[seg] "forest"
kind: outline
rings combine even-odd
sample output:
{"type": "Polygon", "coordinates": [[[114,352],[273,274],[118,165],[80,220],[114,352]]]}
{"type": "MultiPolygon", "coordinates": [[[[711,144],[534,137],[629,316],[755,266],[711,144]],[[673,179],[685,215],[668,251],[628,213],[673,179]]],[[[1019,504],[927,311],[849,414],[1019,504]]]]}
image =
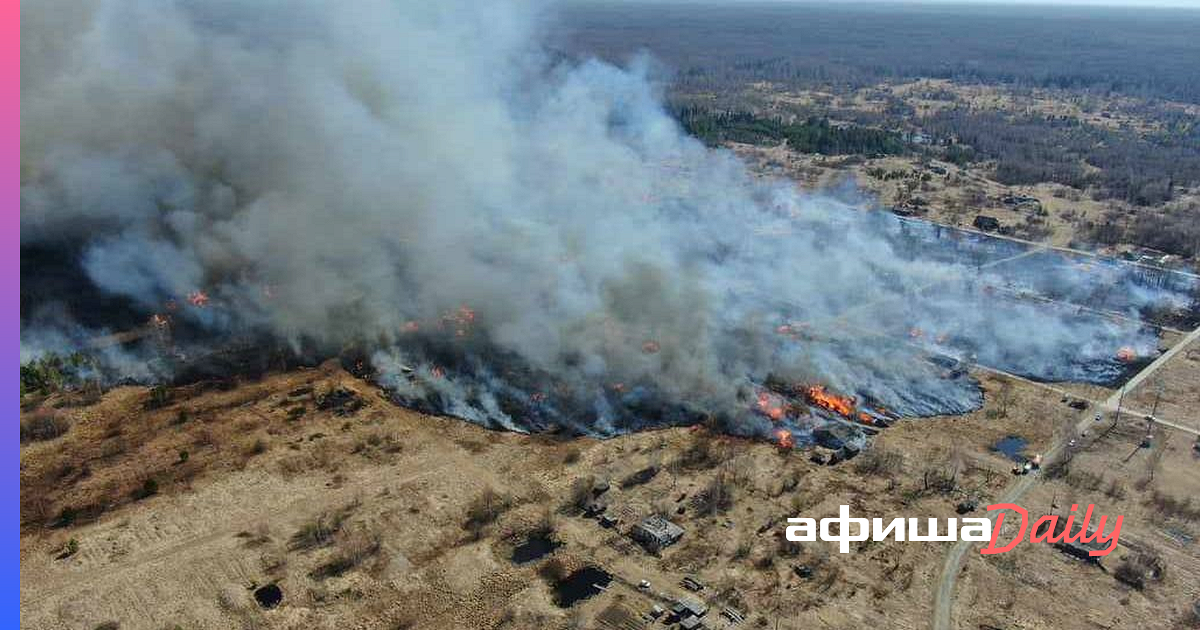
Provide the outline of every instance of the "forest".
{"type": "Polygon", "coordinates": [[[1085,90],[1200,103],[1200,64],[1197,55],[1200,11],[1181,9],[1142,9],[1111,7],[1027,6],[882,3],[812,3],[620,2],[569,3],[560,18],[558,45],[566,53],[596,55],[620,63],[646,51],[662,64],[674,84],[684,90],[720,90],[753,81],[769,81],[801,86],[843,89],[870,85],[880,81],[924,77],[1017,86],[1085,90]]]}
{"type": "Polygon", "coordinates": [[[907,146],[898,133],[869,127],[831,125],[827,118],[810,117],[801,121],[785,122],[781,117],[762,117],[746,112],[729,111],[711,112],[703,109],[687,107],[678,111],[678,119],[687,132],[711,145],[717,145],[727,141],[755,144],[776,144],[785,140],[790,149],[801,152],[831,155],[861,154],[866,155],[894,155],[906,152],[907,146]]]}

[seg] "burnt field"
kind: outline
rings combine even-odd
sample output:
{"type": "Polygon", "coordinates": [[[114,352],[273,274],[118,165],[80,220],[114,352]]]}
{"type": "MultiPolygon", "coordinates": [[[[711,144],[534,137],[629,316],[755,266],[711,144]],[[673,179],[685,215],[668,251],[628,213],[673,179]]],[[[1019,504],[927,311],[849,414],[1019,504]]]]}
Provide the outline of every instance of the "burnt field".
{"type": "MultiPolygon", "coordinates": [[[[706,424],[729,434],[766,438],[786,445],[818,443],[821,429],[836,428],[845,443],[857,444],[901,418],[962,414],[982,406],[982,391],[970,372],[977,366],[1034,380],[1117,387],[1161,352],[1163,326],[1194,326],[1198,315],[1195,278],[1187,274],[1036,245],[882,213],[857,213],[838,220],[870,222],[896,255],[914,264],[928,261],[943,266],[919,283],[902,283],[864,298],[838,301],[837,308],[779,297],[756,287],[742,287],[734,306],[753,310],[757,317],[731,316],[728,325],[743,327],[740,338],[763,347],[757,367],[747,369],[732,408],[680,397],[652,380],[579,380],[531,364],[476,328],[483,314],[464,306],[430,321],[411,321],[392,351],[381,351],[364,342],[339,349],[278,342],[251,330],[216,342],[202,322],[233,319],[221,301],[193,295],[128,332],[91,341],[90,360],[77,376],[113,383],[139,381],[122,372],[125,361],[145,360],[148,384],[164,378],[177,385],[203,381],[224,382],[317,363],[338,355],[347,371],[384,388],[395,403],[420,411],[457,417],[494,429],[607,437],[659,427],[706,424]]],[[[613,325],[610,343],[632,345],[648,362],[669,355],[677,342],[613,325]]],[[[839,221],[829,221],[815,227],[835,248],[839,221]]],[[[776,229],[755,239],[788,238],[776,229]]],[[[798,219],[795,229],[813,228],[798,219]]]]}

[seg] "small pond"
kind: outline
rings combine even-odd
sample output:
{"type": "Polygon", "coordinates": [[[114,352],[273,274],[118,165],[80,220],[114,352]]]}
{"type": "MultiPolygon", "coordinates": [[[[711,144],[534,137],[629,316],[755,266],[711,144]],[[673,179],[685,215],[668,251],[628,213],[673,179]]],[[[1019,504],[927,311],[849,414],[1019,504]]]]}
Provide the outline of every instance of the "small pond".
{"type": "Polygon", "coordinates": [[[1026,461],[1027,457],[1023,454],[1028,442],[1020,436],[1010,435],[999,440],[993,445],[992,450],[1003,454],[1011,460],[1020,463],[1026,461]]]}

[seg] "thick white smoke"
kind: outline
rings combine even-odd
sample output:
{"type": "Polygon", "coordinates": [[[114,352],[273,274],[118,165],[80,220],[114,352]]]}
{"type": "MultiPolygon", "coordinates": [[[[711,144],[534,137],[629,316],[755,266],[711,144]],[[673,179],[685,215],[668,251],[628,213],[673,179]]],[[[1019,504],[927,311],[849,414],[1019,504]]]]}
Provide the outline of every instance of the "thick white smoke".
{"type": "MultiPolygon", "coordinates": [[[[570,419],[600,433],[623,429],[612,391],[724,414],[744,407],[746,387],[773,372],[871,394],[898,408],[921,413],[970,407],[978,395],[967,381],[943,379],[908,347],[863,332],[913,326],[934,318],[981,355],[1017,355],[1033,369],[1081,352],[1074,344],[1089,341],[1085,358],[1111,357],[1113,341],[1148,346],[1154,341],[1128,324],[1041,312],[1024,325],[983,312],[971,265],[926,261],[897,250],[896,220],[799,193],[787,183],[757,181],[728,153],[710,151],[680,132],[639,65],[624,69],[596,61],[561,61],[539,49],[543,7],[499,1],[161,1],[59,0],[22,6],[22,244],[70,243],[89,281],[105,293],[127,297],[148,314],[201,289],[212,299],[208,308],[181,311],[219,339],[230,330],[265,330],[281,338],[336,348],[352,343],[371,347],[385,379],[407,399],[432,398],[441,409],[485,422],[522,427],[499,399],[587,401],[587,417],[570,419]],[[941,282],[932,315],[903,299],[838,317],[864,301],[909,294],[941,282]],[[782,338],[778,327],[805,321],[821,322],[823,333],[800,339],[782,338]],[[534,392],[528,383],[549,374],[560,389],[534,392]],[[762,229],[786,224],[784,237],[762,229]]],[[[27,316],[21,334],[31,343],[50,322],[27,316]]]]}

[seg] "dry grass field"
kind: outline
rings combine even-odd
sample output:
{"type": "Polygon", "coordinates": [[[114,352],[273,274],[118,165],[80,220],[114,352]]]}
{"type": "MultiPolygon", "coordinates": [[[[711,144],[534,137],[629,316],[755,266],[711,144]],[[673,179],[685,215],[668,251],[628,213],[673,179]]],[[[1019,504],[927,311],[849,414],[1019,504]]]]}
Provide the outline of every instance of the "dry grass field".
{"type": "MultiPolygon", "coordinates": [[[[373,387],[330,364],[221,388],[199,385],[167,391],[125,387],[84,399],[59,396],[27,404],[27,423],[50,413],[70,427],[60,438],[31,442],[22,449],[22,620],[27,628],[579,628],[641,627],[641,615],[688,593],[679,582],[688,575],[702,582],[712,628],[729,624],[718,612],[728,605],[748,615],[744,627],[927,628],[934,587],[948,543],[863,543],[844,556],[828,543],[790,544],[781,539],[783,519],[790,515],[832,516],[843,503],[872,516],[950,517],[965,499],[986,506],[1012,482],[1011,462],[992,447],[1005,436],[1022,436],[1028,456],[1048,448],[1080,415],[1041,385],[979,373],[987,394],[984,409],[963,416],[907,420],[883,432],[865,454],[832,467],[811,461],[807,450],[783,452],[771,444],[715,435],[702,426],[645,432],[603,441],[494,432],[454,419],[427,416],[394,406],[373,387]],[[599,567],[613,576],[605,592],[565,609],[555,604],[554,583],[579,567],[599,567]],[[687,530],[679,543],[651,556],[628,537],[633,524],[653,513],[665,514],[687,530]],[[610,482],[600,498],[617,522],[609,529],[578,509],[599,481],[610,482]],[[520,565],[511,559],[515,546],[543,535],[558,545],[550,554],[520,565]],[[269,610],[255,602],[256,589],[277,584],[283,601],[269,610]]],[[[1165,561],[1166,573],[1138,590],[1114,580],[1113,571],[1133,550],[1127,546],[1097,569],[1040,544],[986,559],[972,553],[960,582],[957,615],[971,627],[1131,627],[1173,627],[1199,595],[1196,506],[1179,507],[1200,490],[1200,474],[1188,435],[1164,433],[1153,449],[1139,449],[1140,423],[1129,418],[1076,454],[1066,472],[1039,486],[1027,501],[1030,508],[1093,500],[1101,511],[1125,513],[1127,534],[1165,561]]],[[[1195,395],[1169,388],[1196,382],[1195,360],[1182,352],[1167,370],[1163,400],[1195,395]]]]}

